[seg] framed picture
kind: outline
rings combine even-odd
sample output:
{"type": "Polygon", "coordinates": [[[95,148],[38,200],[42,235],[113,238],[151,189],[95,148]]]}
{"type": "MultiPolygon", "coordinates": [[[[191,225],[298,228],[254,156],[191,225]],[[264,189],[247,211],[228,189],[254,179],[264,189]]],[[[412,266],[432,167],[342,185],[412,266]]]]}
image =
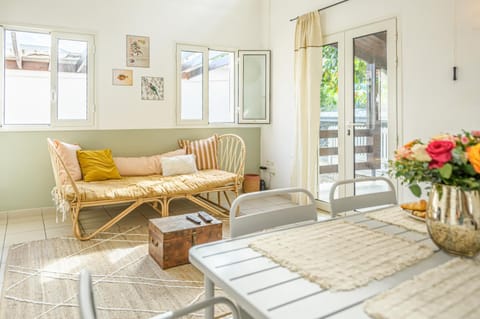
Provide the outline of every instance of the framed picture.
{"type": "Polygon", "coordinates": [[[149,67],[149,52],[150,50],[149,37],[143,36],[139,36],[127,35],[126,38],[127,66],[132,67],[149,67]]]}
{"type": "Polygon", "coordinates": [[[112,72],[112,84],[114,85],[127,86],[132,86],[133,82],[133,72],[132,70],[120,69],[113,69],[112,72]]]}
{"type": "Polygon", "coordinates": [[[142,76],[141,81],[141,100],[164,100],[164,81],[163,77],[156,77],[142,76]]]}

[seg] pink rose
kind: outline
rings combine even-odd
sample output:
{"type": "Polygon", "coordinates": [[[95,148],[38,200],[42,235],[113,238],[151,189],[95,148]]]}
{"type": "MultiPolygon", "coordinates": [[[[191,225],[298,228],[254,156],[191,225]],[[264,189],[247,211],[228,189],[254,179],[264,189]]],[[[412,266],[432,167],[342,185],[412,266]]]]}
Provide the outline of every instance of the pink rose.
{"type": "Polygon", "coordinates": [[[472,136],[476,137],[480,137],[480,130],[472,130],[471,132],[472,136]]]}
{"type": "Polygon", "coordinates": [[[470,141],[468,137],[464,135],[460,138],[462,139],[460,140],[462,144],[467,145],[470,141]]]}
{"type": "Polygon", "coordinates": [[[433,160],[429,163],[429,168],[433,169],[434,168],[440,168],[447,162],[452,158],[451,150],[456,146],[452,141],[448,140],[432,140],[428,145],[426,149],[427,152],[433,160]]]}

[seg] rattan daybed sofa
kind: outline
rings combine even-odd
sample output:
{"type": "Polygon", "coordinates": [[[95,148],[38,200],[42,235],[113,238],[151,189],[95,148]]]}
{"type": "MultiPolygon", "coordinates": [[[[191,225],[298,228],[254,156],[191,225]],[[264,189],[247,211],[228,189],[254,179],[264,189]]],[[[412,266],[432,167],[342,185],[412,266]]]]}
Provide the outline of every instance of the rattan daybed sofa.
{"type": "MultiPolygon", "coordinates": [[[[168,176],[157,174],[145,176],[128,176],[117,179],[94,181],[75,180],[57,147],[56,141],[51,139],[47,140],[54,174],[55,186],[51,192],[58,212],[63,214],[63,219],[69,212],[73,222],[73,233],[79,240],[87,240],[108,229],[142,204],[150,204],[162,217],[169,216],[169,205],[172,200],[180,198],[185,198],[199,205],[214,214],[226,214],[229,210],[220,205],[221,193],[225,196],[228,206],[231,203],[227,193],[232,191],[234,196],[238,196],[243,180],[245,157],[245,146],[243,141],[239,136],[231,134],[217,136],[215,169],[203,169],[199,167],[198,171],[193,173],[168,176]],[[99,228],[89,234],[85,234],[80,227],[80,213],[83,208],[116,204],[131,204],[99,228]],[[218,193],[214,201],[210,199],[210,193],[218,193]]],[[[187,141],[182,140],[178,143],[185,148],[187,153],[192,152],[187,141]]]]}

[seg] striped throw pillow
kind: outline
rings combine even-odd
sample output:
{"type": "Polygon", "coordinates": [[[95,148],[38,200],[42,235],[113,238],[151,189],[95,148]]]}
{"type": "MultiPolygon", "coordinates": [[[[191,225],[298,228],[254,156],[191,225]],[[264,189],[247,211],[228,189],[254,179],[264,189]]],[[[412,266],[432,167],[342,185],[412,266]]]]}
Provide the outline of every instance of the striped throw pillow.
{"type": "Polygon", "coordinates": [[[179,140],[178,142],[181,147],[185,148],[187,154],[195,154],[197,168],[198,170],[211,169],[218,169],[218,160],[217,156],[218,142],[218,137],[216,134],[208,138],[190,141],[188,140],[179,140]]]}

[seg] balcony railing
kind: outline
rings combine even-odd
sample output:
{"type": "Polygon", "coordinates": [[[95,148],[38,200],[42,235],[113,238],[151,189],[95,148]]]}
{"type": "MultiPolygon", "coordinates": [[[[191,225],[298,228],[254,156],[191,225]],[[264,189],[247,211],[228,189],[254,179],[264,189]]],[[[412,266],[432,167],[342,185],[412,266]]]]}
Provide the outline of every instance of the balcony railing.
{"type": "MultiPolygon", "coordinates": [[[[375,170],[381,169],[385,171],[388,160],[388,141],[387,137],[388,130],[386,121],[377,121],[373,128],[361,127],[357,127],[354,132],[355,136],[355,170],[372,170],[372,176],[375,175],[375,170]]],[[[319,161],[320,174],[338,173],[338,126],[336,122],[327,122],[323,121],[320,130],[319,161]]]]}

